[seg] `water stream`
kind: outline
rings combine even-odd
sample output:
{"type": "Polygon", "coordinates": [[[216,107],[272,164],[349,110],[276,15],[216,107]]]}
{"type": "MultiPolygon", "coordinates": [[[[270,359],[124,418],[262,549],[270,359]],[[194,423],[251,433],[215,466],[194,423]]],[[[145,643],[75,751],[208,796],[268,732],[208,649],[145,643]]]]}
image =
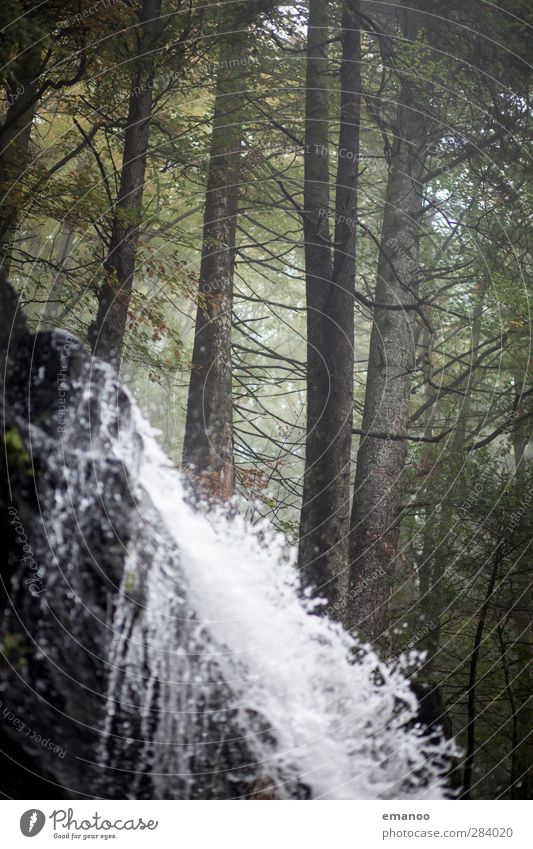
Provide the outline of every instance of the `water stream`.
{"type": "MultiPolygon", "coordinates": [[[[354,638],[320,614],[321,604],[301,592],[293,553],[288,553],[285,541],[265,524],[251,528],[241,517],[195,511],[186,501],[181,476],[157,444],[157,437],[130,398],[131,412],[124,427],[113,427],[106,436],[111,455],[124,465],[136,507],[136,532],[128,544],[126,565],[112,620],[106,714],[99,757],[106,777],[126,770],[131,776],[131,797],[182,798],[249,797],[265,789],[276,798],[372,799],[377,798],[444,798],[445,774],[453,748],[451,743],[427,734],[415,723],[417,703],[399,664],[383,664],[369,647],[363,649],[354,638]]],[[[116,422],[116,383],[109,372],[100,416],[116,422]]]]}

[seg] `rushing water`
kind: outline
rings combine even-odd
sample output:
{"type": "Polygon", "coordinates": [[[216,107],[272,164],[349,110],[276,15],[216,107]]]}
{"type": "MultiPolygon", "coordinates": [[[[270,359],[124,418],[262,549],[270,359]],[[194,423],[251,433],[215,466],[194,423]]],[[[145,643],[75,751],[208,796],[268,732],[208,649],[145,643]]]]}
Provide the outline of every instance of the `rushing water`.
{"type": "Polygon", "coordinates": [[[133,538],[128,541],[126,565],[113,616],[106,708],[99,759],[109,782],[114,774],[128,772],[130,796],[165,798],[246,797],[264,789],[275,798],[304,797],[338,799],[407,798],[442,798],[452,744],[425,734],[415,721],[417,703],[399,665],[388,665],[320,613],[320,604],[301,593],[293,555],[287,555],[285,541],[266,526],[251,528],[240,518],[195,511],[186,501],[180,475],[158,446],[157,438],[130,398],[128,416],[116,416],[117,387],[111,372],[106,372],[99,409],[98,433],[106,435],[91,446],[93,451],[105,450],[125,467],[137,514],[133,538]]]}

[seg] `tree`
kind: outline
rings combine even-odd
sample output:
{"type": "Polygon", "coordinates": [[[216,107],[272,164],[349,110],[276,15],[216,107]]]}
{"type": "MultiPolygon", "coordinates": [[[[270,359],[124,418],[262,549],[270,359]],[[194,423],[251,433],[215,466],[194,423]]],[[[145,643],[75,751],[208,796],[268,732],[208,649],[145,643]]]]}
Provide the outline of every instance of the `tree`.
{"type": "Polygon", "coordinates": [[[4,11],[9,36],[0,52],[2,63],[0,78],[4,93],[0,126],[0,190],[2,194],[0,212],[0,265],[8,275],[14,256],[15,237],[20,218],[21,209],[27,205],[27,198],[30,194],[27,171],[31,161],[30,144],[34,119],[40,103],[45,95],[51,91],[64,90],[77,84],[84,76],[87,64],[85,45],[85,32],[58,33],[56,29],[63,5],[54,1],[36,6],[24,0],[16,6],[16,14],[9,0],[4,11]]]}
{"type": "Polygon", "coordinates": [[[231,338],[236,224],[239,188],[242,131],[242,114],[244,102],[248,38],[247,32],[232,32],[231,22],[227,21],[230,31],[226,33],[218,66],[208,177],[205,204],[201,263],[194,343],[189,387],[182,463],[203,483],[210,494],[222,500],[230,499],[234,488],[232,409],[232,361],[231,338]]]}
{"type": "Polygon", "coordinates": [[[342,52],[340,76],[340,105],[335,208],[331,211],[329,186],[328,53],[330,19],[328,5],[324,0],[311,0],[309,8],[307,59],[304,194],[304,221],[307,327],[307,419],[305,449],[305,466],[299,539],[299,562],[306,581],[329,600],[332,609],[340,619],[346,594],[349,523],[351,443],[353,399],[355,248],[361,83],[360,11],[358,2],[344,2],[342,16],[342,52]],[[330,239],[329,220],[334,219],[333,246],[330,239]]]}
{"type": "MultiPolygon", "coordinates": [[[[392,140],[388,149],[389,167],[381,233],[361,439],[358,450],[350,535],[350,580],[347,622],[373,641],[385,643],[389,619],[389,600],[399,536],[400,507],[403,491],[400,477],[405,464],[406,444],[402,437],[407,428],[411,383],[416,361],[415,325],[419,269],[418,257],[424,201],[424,173],[429,134],[427,110],[422,88],[418,87],[404,66],[398,81],[399,88],[392,140]]],[[[414,44],[420,29],[420,19],[414,11],[405,9],[401,13],[403,36],[414,44]]]]}
{"type": "Polygon", "coordinates": [[[241,148],[243,137],[243,111],[246,98],[250,39],[249,28],[262,12],[269,9],[272,3],[256,0],[245,12],[232,6],[223,10],[221,18],[221,47],[217,61],[216,87],[204,215],[200,272],[197,300],[194,342],[189,383],[182,461],[202,493],[224,501],[232,496],[234,489],[232,329],[233,319],[233,282],[236,245],[235,241],[240,188],[241,148]]]}
{"type": "Polygon", "coordinates": [[[161,0],[143,0],[139,13],[138,31],[136,36],[137,46],[133,70],[118,196],[113,213],[112,233],[104,269],[106,277],[98,292],[98,308],[94,323],[90,327],[89,336],[94,354],[112,363],[119,369],[121,360],[136,263],[137,248],[142,217],[142,206],[152,107],[154,77],[157,51],[160,47],[161,23],[161,0]]]}
{"type": "Polygon", "coordinates": [[[30,143],[33,120],[37,103],[35,96],[37,81],[42,64],[41,50],[40,46],[32,46],[17,59],[13,73],[12,82],[6,93],[6,112],[0,135],[0,184],[3,194],[0,215],[0,262],[4,273],[8,274],[10,265],[18,217],[20,198],[25,172],[30,160],[30,143]]]}

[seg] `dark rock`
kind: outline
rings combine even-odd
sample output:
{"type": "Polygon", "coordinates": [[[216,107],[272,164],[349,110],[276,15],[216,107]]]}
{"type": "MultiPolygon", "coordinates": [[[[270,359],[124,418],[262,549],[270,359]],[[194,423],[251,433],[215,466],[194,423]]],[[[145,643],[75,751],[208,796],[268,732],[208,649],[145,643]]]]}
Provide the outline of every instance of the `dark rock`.
{"type": "MultiPolygon", "coordinates": [[[[94,763],[99,744],[107,681],[106,662],[114,597],[124,569],[124,551],[130,537],[134,512],[126,470],[120,463],[88,450],[91,445],[105,445],[108,430],[119,427],[115,419],[102,427],[96,402],[105,376],[101,364],[93,363],[78,340],[60,331],[31,334],[18,310],[16,297],[4,279],[0,284],[0,301],[3,307],[0,325],[0,355],[4,364],[2,424],[3,449],[0,461],[0,502],[2,606],[0,689],[0,731],[5,758],[20,751],[20,769],[30,762],[32,773],[60,784],[71,797],[92,795],[101,771],[94,763]]],[[[128,411],[116,404],[116,420],[128,411]]],[[[56,799],[62,794],[56,787],[51,795],[56,799]]]]}

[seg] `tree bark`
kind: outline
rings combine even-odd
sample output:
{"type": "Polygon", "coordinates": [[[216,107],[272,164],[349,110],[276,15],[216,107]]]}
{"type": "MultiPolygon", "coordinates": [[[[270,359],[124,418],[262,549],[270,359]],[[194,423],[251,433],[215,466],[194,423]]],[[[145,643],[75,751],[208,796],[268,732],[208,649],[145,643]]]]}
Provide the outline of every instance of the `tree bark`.
{"type": "MultiPolygon", "coordinates": [[[[411,382],[416,359],[413,305],[417,299],[418,253],[423,200],[422,190],[427,132],[426,122],[415,102],[413,92],[408,82],[402,78],[396,114],[395,136],[390,153],[390,163],[378,263],[375,301],[380,304],[405,305],[405,310],[374,308],[362,428],[362,432],[405,433],[407,429],[411,382]]],[[[364,637],[382,645],[384,652],[388,650],[389,599],[398,547],[399,517],[402,492],[400,477],[405,466],[406,441],[362,436],[358,452],[350,537],[350,582],[346,621],[348,626],[357,628],[364,637]]]]}
{"type": "Polygon", "coordinates": [[[41,47],[33,45],[23,52],[17,61],[10,87],[6,94],[5,114],[0,133],[0,267],[7,276],[10,270],[16,231],[19,218],[20,194],[24,179],[24,175],[30,161],[30,141],[33,121],[37,105],[38,78],[41,68],[41,47]]]}
{"type": "Polygon", "coordinates": [[[130,95],[119,189],[112,225],[112,232],[107,257],[104,263],[105,278],[98,295],[98,307],[96,317],[89,330],[89,337],[94,354],[114,364],[119,369],[121,360],[128,313],[133,285],[142,212],[142,204],[152,108],[156,53],[160,32],[161,0],[142,0],[137,51],[130,95]]]}
{"type": "Polygon", "coordinates": [[[348,580],[348,557],[350,485],[350,462],[352,435],[354,344],[354,304],[357,191],[361,77],[359,2],[348,0],[343,6],[340,120],[335,211],[329,207],[328,117],[327,54],[329,11],[326,0],[310,0],[307,58],[304,196],[304,222],[307,322],[307,405],[306,454],[300,527],[299,560],[305,581],[329,601],[328,612],[342,619],[348,580]],[[332,251],[328,220],[334,218],[334,247],[332,251]]]}
{"type": "Polygon", "coordinates": [[[239,187],[244,95],[248,33],[240,31],[225,36],[218,69],[207,188],[205,204],[202,251],[194,341],[188,396],[182,464],[190,471],[198,493],[226,501],[232,496],[234,487],[232,406],[232,354],[231,343],[235,238],[239,187]]]}

